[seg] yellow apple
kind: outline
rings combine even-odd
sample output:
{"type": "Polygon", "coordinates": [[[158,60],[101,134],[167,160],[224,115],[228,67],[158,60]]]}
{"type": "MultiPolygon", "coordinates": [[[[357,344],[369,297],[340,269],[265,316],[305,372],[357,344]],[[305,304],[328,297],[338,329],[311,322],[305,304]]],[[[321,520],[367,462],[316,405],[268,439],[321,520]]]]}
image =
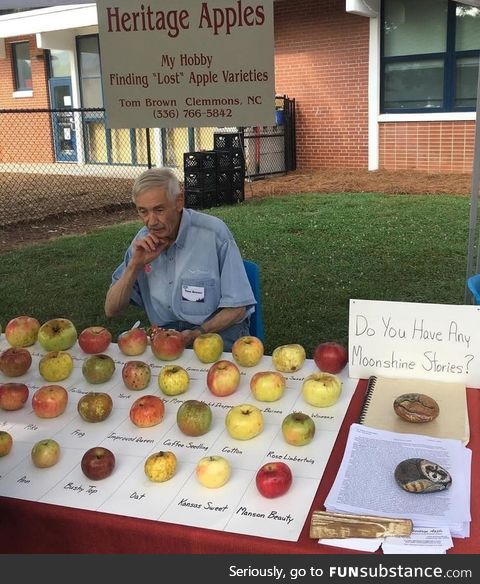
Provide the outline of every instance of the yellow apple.
{"type": "Polygon", "coordinates": [[[272,354],[272,361],[276,370],[283,372],[294,372],[299,370],[303,365],[306,358],[306,353],[304,347],[299,344],[287,344],[275,348],[272,354]]]}
{"type": "Polygon", "coordinates": [[[154,482],[164,482],[172,478],[176,472],[177,460],[175,454],[170,451],[160,451],[150,455],[146,460],[144,466],[144,471],[147,477],[154,482]]]}
{"type": "Polygon", "coordinates": [[[231,408],[225,418],[225,425],[228,432],[231,437],[238,440],[248,440],[258,435],[262,432],[264,426],[263,415],[260,409],[251,404],[242,404],[231,408]]]}
{"type": "Polygon", "coordinates": [[[340,397],[342,386],[341,381],[336,375],[323,372],[318,372],[306,377],[302,385],[302,394],[304,399],[307,403],[316,407],[328,407],[334,405],[340,397]]]}
{"type": "Polygon", "coordinates": [[[38,468],[48,468],[54,465],[59,461],[61,452],[59,443],[50,437],[39,441],[34,445],[31,451],[31,458],[34,465],[38,468]]]}
{"type": "Polygon", "coordinates": [[[167,365],[162,368],[158,377],[158,386],[165,395],[172,396],[181,394],[187,391],[190,380],[188,372],[182,367],[178,365],[167,365]]]}
{"type": "Polygon", "coordinates": [[[195,338],[193,344],[193,348],[194,352],[200,361],[204,363],[212,363],[218,360],[222,354],[224,345],[223,342],[223,338],[217,333],[204,333],[195,338]]]}
{"type": "Polygon", "coordinates": [[[286,385],[286,381],[284,377],[281,373],[273,371],[262,371],[254,374],[250,381],[250,388],[253,395],[258,401],[271,402],[278,400],[283,396],[286,385]]]}
{"type": "Polygon", "coordinates": [[[232,356],[239,366],[252,367],[259,363],[264,354],[264,347],[262,341],[258,338],[254,336],[243,336],[235,341],[232,346],[232,356]]]}
{"type": "Polygon", "coordinates": [[[221,487],[227,483],[230,477],[231,473],[230,465],[227,459],[221,456],[216,455],[201,457],[196,466],[196,476],[200,484],[208,488],[217,488],[221,487]]]}
{"type": "Polygon", "coordinates": [[[67,351],[52,351],[45,354],[39,361],[39,371],[41,376],[48,382],[57,382],[65,379],[69,377],[73,370],[74,364],[72,357],[67,351]]]}

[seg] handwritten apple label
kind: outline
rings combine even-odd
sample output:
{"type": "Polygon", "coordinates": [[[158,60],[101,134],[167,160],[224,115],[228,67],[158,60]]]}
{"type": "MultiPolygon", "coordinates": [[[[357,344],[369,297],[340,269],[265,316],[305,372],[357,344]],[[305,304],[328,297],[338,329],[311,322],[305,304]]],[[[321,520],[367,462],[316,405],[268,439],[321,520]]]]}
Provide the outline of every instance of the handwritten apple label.
{"type": "Polygon", "coordinates": [[[80,431],[79,429],[76,429],[70,434],[78,438],[82,438],[85,437],[85,432],[80,431]]]}
{"type": "Polygon", "coordinates": [[[85,492],[85,494],[90,495],[95,494],[99,492],[96,486],[94,485],[89,485],[86,487],[80,484],[81,485],[76,485],[72,482],[70,482],[63,486],[64,490],[68,490],[72,491],[77,494],[81,494],[81,493],[85,492]]]}
{"type": "Polygon", "coordinates": [[[146,497],[145,493],[142,493],[140,494],[135,491],[134,492],[130,494],[129,498],[132,499],[136,500],[140,500],[146,497]]]}
{"type": "Polygon", "coordinates": [[[163,443],[163,445],[168,446],[180,448],[193,449],[199,449],[205,451],[207,451],[209,447],[203,443],[197,444],[192,442],[184,443],[179,440],[175,440],[167,439],[163,443]]]}
{"type": "Polygon", "coordinates": [[[282,515],[274,510],[270,511],[268,514],[259,512],[250,511],[246,506],[242,506],[237,509],[236,514],[252,518],[259,519],[266,519],[285,522],[288,525],[295,520],[290,514],[282,515]]]}
{"type": "Polygon", "coordinates": [[[140,443],[153,444],[155,441],[152,439],[145,438],[141,436],[125,436],[119,435],[112,431],[106,438],[114,441],[121,440],[119,441],[127,442],[140,443]]]}
{"type": "Polygon", "coordinates": [[[243,451],[235,447],[230,447],[226,446],[222,448],[222,452],[232,454],[239,455],[243,455],[243,451]]]}
{"type": "Polygon", "coordinates": [[[268,457],[279,460],[287,460],[293,462],[297,462],[310,464],[314,465],[315,460],[306,456],[304,457],[299,457],[295,455],[291,455],[287,453],[279,454],[274,451],[269,451],[267,454],[268,457]]]}
{"type": "Polygon", "coordinates": [[[182,498],[177,504],[178,506],[187,507],[195,509],[203,509],[216,512],[224,513],[230,506],[227,504],[223,506],[215,506],[213,502],[209,501],[205,504],[193,502],[186,498],[182,498]]]}

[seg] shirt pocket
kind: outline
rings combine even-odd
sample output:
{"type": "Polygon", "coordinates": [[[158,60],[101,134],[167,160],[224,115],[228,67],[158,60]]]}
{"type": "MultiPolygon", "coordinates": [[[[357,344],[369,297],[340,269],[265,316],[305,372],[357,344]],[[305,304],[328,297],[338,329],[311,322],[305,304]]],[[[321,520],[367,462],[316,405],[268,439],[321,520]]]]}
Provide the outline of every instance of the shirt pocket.
{"type": "Polygon", "coordinates": [[[186,315],[200,315],[207,317],[217,309],[220,300],[219,291],[214,279],[210,278],[181,278],[180,294],[181,312],[186,315]],[[185,300],[183,297],[185,289],[195,290],[202,299],[198,301],[190,300],[185,300]]]}

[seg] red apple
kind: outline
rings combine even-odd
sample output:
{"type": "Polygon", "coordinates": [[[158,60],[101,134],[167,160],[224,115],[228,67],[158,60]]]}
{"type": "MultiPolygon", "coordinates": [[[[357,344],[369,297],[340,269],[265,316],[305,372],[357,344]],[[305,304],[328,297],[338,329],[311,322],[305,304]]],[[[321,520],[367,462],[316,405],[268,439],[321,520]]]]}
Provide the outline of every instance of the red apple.
{"type": "Polygon", "coordinates": [[[30,352],[24,348],[17,348],[14,347],[7,349],[0,354],[0,371],[8,377],[17,377],[26,373],[32,364],[32,358],[30,352]]]}
{"type": "Polygon", "coordinates": [[[84,352],[89,354],[102,353],[107,349],[111,342],[112,336],[109,330],[101,326],[92,326],[84,329],[80,334],[78,338],[78,343],[80,347],[84,352]]]}
{"type": "Polygon", "coordinates": [[[112,474],[115,466],[115,456],[109,449],[99,446],[90,449],[85,452],[81,460],[81,468],[86,477],[92,480],[100,480],[106,478],[112,474]]]}
{"type": "Polygon", "coordinates": [[[62,386],[56,385],[45,385],[36,390],[32,398],[32,408],[36,415],[41,418],[53,418],[62,414],[66,408],[68,400],[68,393],[62,386]]]}
{"type": "Polygon", "coordinates": [[[0,409],[11,411],[17,410],[23,407],[27,400],[29,395],[29,390],[26,384],[10,382],[11,383],[0,383],[0,409]]]}
{"type": "Polygon", "coordinates": [[[206,381],[208,389],[215,395],[221,397],[230,395],[236,391],[240,383],[240,372],[236,364],[231,361],[225,360],[220,360],[213,364],[208,371],[206,381]]]}
{"type": "Polygon", "coordinates": [[[40,325],[39,321],[35,318],[28,316],[19,316],[10,320],[7,324],[5,330],[5,336],[10,345],[14,347],[25,347],[33,345],[36,341],[40,325]]]}
{"type": "Polygon", "coordinates": [[[164,402],[160,397],[152,395],[146,395],[137,399],[131,406],[129,415],[132,422],[137,426],[142,428],[155,426],[161,422],[164,416],[165,410],[164,402]]]}
{"type": "Polygon", "coordinates": [[[183,354],[185,347],[184,338],[181,333],[173,329],[161,329],[153,334],[151,344],[152,351],[156,358],[166,361],[169,361],[177,359],[183,354]]]}
{"type": "Polygon", "coordinates": [[[344,368],[348,361],[348,354],[346,348],[342,345],[336,342],[324,342],[317,346],[314,351],[313,358],[318,368],[323,372],[331,373],[335,374],[340,372],[344,368]]]}
{"type": "Polygon", "coordinates": [[[137,356],[145,352],[148,345],[148,337],[146,331],[142,328],[132,328],[132,329],[122,332],[117,339],[118,347],[122,353],[128,356],[137,356]]]}
{"type": "Polygon", "coordinates": [[[267,498],[273,498],[278,497],[286,493],[290,488],[293,479],[291,471],[288,465],[282,462],[268,462],[259,469],[256,474],[256,486],[261,495],[267,498]]]}
{"type": "Polygon", "coordinates": [[[185,434],[189,436],[200,436],[206,433],[210,429],[212,422],[212,412],[210,406],[204,402],[196,400],[187,400],[177,409],[177,424],[180,430],[185,434]]]}
{"type": "Polygon", "coordinates": [[[122,369],[122,378],[126,387],[131,390],[143,390],[149,385],[151,377],[151,367],[146,363],[139,360],[132,360],[125,363],[122,369]]]}

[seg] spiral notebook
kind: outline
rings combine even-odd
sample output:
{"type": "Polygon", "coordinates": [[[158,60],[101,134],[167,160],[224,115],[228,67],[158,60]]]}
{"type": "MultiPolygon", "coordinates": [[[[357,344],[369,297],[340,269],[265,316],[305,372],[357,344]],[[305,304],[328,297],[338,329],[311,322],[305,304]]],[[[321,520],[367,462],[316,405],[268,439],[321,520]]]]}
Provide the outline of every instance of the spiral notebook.
{"type": "Polygon", "coordinates": [[[374,376],[369,378],[363,406],[360,414],[359,423],[373,428],[397,432],[433,436],[431,437],[458,439],[467,444],[470,436],[466,392],[466,387],[463,383],[410,379],[399,379],[374,376]],[[430,422],[422,423],[410,423],[400,418],[393,409],[393,403],[396,398],[404,393],[424,393],[437,401],[440,411],[438,417],[430,422]]]}

